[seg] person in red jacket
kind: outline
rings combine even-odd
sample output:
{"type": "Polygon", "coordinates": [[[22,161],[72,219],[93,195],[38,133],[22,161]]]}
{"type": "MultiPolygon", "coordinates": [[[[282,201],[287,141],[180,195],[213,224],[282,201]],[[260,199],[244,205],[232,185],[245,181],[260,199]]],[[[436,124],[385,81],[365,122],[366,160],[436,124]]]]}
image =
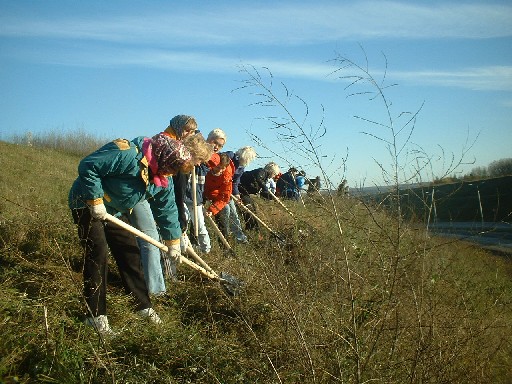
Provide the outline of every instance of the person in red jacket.
{"type": "Polygon", "coordinates": [[[232,180],[235,170],[233,162],[226,153],[214,153],[212,157],[208,162],[210,170],[206,175],[204,187],[204,198],[210,203],[204,204],[207,209],[206,214],[210,216],[214,216],[224,236],[228,236],[229,223],[227,223],[227,217],[221,217],[220,213],[230,200],[232,192],[232,180]]]}

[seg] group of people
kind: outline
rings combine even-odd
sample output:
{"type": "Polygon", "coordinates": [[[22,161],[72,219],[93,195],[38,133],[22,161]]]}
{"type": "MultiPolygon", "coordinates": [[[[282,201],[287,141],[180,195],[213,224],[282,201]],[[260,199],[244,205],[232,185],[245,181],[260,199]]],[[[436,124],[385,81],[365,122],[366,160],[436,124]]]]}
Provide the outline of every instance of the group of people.
{"type": "MultiPolygon", "coordinates": [[[[238,242],[247,244],[248,240],[239,218],[235,201],[255,211],[255,206],[251,195],[257,194],[268,199],[279,197],[298,199],[305,182],[305,175],[293,168],[282,175],[278,165],[272,162],[251,171],[244,170],[256,157],[256,151],[250,146],[242,147],[235,152],[222,150],[228,138],[222,129],[213,129],[204,139],[193,116],[176,115],[165,130],[151,137],[137,137],[132,140],[118,139],[108,143],[83,159],[78,165],[78,175],[69,192],[69,204],[80,242],[84,250],[83,287],[87,310],[86,323],[102,334],[113,334],[107,316],[106,293],[108,254],[111,253],[118,267],[123,287],[133,300],[135,309],[139,315],[157,324],[163,322],[152,306],[151,296],[166,294],[165,275],[173,277],[183,254],[192,246],[202,253],[210,253],[211,242],[204,216],[212,217],[226,238],[232,237],[238,242]],[[162,255],[159,248],[139,238],[109,220],[110,214],[166,245],[168,252],[162,255]]],[[[258,224],[254,217],[243,210],[244,230],[256,228],[258,224]]]]}

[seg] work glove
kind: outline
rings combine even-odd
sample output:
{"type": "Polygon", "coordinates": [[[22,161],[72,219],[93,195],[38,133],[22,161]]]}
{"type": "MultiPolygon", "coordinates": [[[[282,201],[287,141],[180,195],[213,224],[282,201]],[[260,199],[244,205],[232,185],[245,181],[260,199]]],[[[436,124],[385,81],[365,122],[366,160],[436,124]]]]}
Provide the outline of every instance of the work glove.
{"type": "Polygon", "coordinates": [[[178,265],[181,264],[182,260],[180,243],[181,243],[180,239],[177,239],[173,240],[165,240],[164,242],[168,249],[167,252],[167,257],[173,260],[177,266],[178,265]]]}
{"type": "Polygon", "coordinates": [[[92,200],[87,202],[92,218],[96,220],[104,220],[106,219],[107,211],[105,206],[102,201],[102,199],[98,199],[96,200],[92,200]]]}
{"type": "Polygon", "coordinates": [[[190,241],[186,233],[187,232],[183,232],[182,237],[181,235],[180,242],[181,252],[186,254],[187,252],[187,248],[189,247],[190,243],[190,241]]]}

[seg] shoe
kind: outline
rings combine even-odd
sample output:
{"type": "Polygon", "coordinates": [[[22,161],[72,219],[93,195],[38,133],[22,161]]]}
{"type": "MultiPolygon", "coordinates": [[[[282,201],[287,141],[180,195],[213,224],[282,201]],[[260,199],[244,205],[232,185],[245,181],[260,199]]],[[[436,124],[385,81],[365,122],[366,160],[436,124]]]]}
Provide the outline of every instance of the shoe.
{"type": "Polygon", "coordinates": [[[84,321],[85,325],[91,326],[100,334],[104,336],[114,336],[118,334],[112,330],[109,325],[107,316],[105,315],[100,315],[96,317],[89,317],[84,321]]]}
{"type": "Polygon", "coordinates": [[[162,322],[161,318],[158,315],[154,310],[153,308],[148,308],[138,311],[139,316],[146,318],[155,324],[161,324],[162,322]]]}
{"type": "Polygon", "coordinates": [[[243,235],[245,236],[238,237],[236,238],[237,242],[244,244],[247,244],[248,243],[248,239],[247,236],[243,235]]]}

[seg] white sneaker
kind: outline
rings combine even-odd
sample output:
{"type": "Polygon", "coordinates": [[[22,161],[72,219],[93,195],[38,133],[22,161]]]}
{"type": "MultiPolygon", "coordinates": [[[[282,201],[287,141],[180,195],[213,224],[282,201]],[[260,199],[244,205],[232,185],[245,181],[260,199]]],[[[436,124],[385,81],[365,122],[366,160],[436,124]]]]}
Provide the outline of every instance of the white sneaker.
{"type": "Polygon", "coordinates": [[[158,315],[154,310],[153,308],[148,308],[138,311],[139,316],[143,317],[148,319],[155,324],[161,324],[162,322],[161,318],[158,315]]]}
{"type": "Polygon", "coordinates": [[[90,317],[86,318],[85,322],[84,322],[86,325],[94,327],[95,330],[99,333],[104,336],[115,336],[116,334],[110,327],[108,321],[108,319],[106,315],[100,315],[96,317],[90,317]]]}

